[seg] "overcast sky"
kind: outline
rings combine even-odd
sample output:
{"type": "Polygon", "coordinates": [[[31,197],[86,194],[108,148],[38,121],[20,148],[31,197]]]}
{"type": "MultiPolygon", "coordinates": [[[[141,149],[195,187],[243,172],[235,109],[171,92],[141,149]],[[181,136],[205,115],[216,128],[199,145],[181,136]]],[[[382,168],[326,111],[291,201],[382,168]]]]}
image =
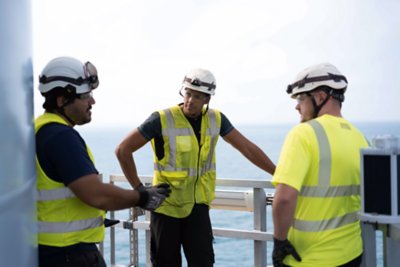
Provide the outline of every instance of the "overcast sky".
{"type": "Polygon", "coordinates": [[[199,67],[211,70],[216,77],[217,83],[216,95],[212,98],[210,106],[221,110],[235,124],[297,123],[299,119],[295,105],[285,92],[287,84],[292,82],[297,73],[307,66],[322,62],[331,62],[348,78],[349,84],[343,108],[343,115],[351,121],[400,121],[400,1],[392,0],[311,0],[275,1],[195,0],[189,1],[167,0],[138,1],[130,0],[36,0],[32,2],[33,16],[33,39],[35,90],[35,115],[42,113],[42,99],[37,89],[37,76],[48,61],[57,56],[72,56],[84,61],[89,60],[97,66],[101,85],[94,92],[96,103],[93,108],[93,126],[138,125],[154,111],[176,104],[182,100],[178,93],[184,75],[192,68],[199,67]]]}

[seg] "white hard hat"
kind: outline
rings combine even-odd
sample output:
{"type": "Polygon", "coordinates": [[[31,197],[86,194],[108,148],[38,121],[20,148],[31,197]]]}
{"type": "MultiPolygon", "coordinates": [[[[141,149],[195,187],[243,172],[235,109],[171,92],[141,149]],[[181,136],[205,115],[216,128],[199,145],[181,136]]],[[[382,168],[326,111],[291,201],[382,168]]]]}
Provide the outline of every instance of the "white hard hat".
{"type": "Polygon", "coordinates": [[[78,94],[86,93],[98,87],[99,83],[96,67],[92,63],[88,62],[84,64],[80,61],[71,57],[59,57],[50,61],[43,69],[39,77],[39,90],[43,95],[57,87],[61,87],[63,88],[67,86],[75,88],[75,93],[78,94]]]}
{"type": "Polygon", "coordinates": [[[215,93],[216,85],[216,81],[214,76],[210,71],[203,69],[199,68],[191,70],[189,73],[186,74],[182,83],[182,89],[184,89],[188,88],[197,91],[205,93],[210,95],[214,95],[215,93]]]}
{"type": "Polygon", "coordinates": [[[347,87],[347,80],[345,76],[341,74],[337,68],[333,65],[329,63],[322,63],[317,65],[311,66],[305,69],[299,73],[292,84],[288,85],[287,89],[287,93],[291,95],[292,98],[301,93],[309,92],[321,86],[326,86],[344,93],[347,87]]]}

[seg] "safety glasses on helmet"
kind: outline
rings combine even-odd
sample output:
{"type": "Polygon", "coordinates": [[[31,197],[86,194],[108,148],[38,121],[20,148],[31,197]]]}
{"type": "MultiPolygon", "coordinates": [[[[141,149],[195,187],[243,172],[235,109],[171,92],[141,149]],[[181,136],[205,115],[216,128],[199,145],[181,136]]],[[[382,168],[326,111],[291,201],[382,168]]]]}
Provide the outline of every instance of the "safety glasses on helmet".
{"type": "Polygon", "coordinates": [[[52,76],[48,77],[42,74],[39,78],[39,82],[43,84],[49,83],[55,81],[63,81],[76,85],[80,86],[81,85],[87,83],[91,89],[94,89],[98,87],[99,83],[99,81],[96,68],[93,64],[88,61],[84,65],[84,71],[85,77],[74,78],[63,76],[52,76]]]}

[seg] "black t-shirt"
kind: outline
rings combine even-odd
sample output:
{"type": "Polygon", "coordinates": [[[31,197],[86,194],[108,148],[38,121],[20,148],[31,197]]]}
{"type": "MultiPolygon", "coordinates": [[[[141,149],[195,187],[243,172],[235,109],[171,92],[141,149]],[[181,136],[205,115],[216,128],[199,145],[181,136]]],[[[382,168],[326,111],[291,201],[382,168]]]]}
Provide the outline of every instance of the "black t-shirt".
{"type": "MultiPolygon", "coordinates": [[[[164,156],[164,147],[163,149],[164,142],[162,136],[162,130],[160,116],[159,112],[155,112],[150,115],[151,116],[144,121],[138,128],[139,132],[149,141],[154,138],[156,154],[158,159],[161,160],[164,156]]],[[[234,129],[233,125],[231,123],[225,115],[221,111],[221,124],[220,133],[219,133],[222,137],[226,135],[234,129]]],[[[193,129],[199,142],[200,139],[200,135],[202,116],[195,119],[186,117],[193,129]]]]}

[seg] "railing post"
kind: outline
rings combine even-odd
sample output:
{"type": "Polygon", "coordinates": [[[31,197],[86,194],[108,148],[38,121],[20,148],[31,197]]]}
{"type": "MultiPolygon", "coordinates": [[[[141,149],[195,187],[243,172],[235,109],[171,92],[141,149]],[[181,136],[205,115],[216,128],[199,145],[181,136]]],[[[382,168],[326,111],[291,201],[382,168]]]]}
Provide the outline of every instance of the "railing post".
{"type": "Polygon", "coordinates": [[[363,243],[363,250],[362,262],[361,267],[375,267],[377,262],[376,255],[376,237],[375,226],[372,224],[364,222],[361,222],[361,226],[363,243]]]}
{"type": "MultiPolygon", "coordinates": [[[[110,230],[110,260],[111,266],[115,265],[116,261],[115,256],[115,229],[114,227],[110,227],[109,232],[110,230]]],[[[110,219],[114,220],[115,218],[115,213],[114,211],[110,211],[110,219]]],[[[110,180],[110,182],[113,186],[114,185],[114,181],[110,180]]]]}
{"type": "MultiPolygon", "coordinates": [[[[253,192],[254,198],[253,197],[254,211],[254,230],[262,231],[266,232],[266,195],[264,189],[260,188],[253,188],[253,192]]],[[[264,267],[267,265],[266,256],[266,241],[260,241],[254,240],[254,267],[264,267]]]]}
{"type": "MultiPolygon", "coordinates": [[[[146,265],[147,267],[151,267],[152,266],[150,256],[150,247],[151,237],[150,230],[145,230],[145,237],[146,245],[145,243],[146,253],[146,265]]],[[[146,221],[150,221],[151,213],[147,211],[145,213],[145,219],[146,221]]]]}
{"type": "MultiPolygon", "coordinates": [[[[138,245],[138,230],[136,229],[129,229],[130,245],[130,266],[139,266],[139,261],[138,250],[139,252],[138,245]]],[[[129,217],[132,222],[132,223],[138,220],[138,208],[130,208],[129,211],[129,217]]]]}

